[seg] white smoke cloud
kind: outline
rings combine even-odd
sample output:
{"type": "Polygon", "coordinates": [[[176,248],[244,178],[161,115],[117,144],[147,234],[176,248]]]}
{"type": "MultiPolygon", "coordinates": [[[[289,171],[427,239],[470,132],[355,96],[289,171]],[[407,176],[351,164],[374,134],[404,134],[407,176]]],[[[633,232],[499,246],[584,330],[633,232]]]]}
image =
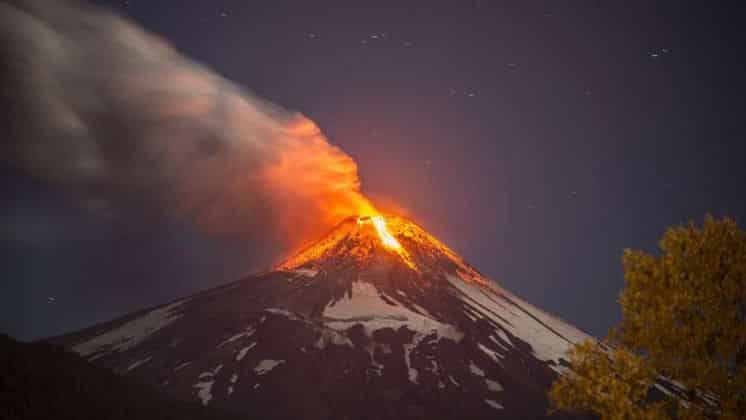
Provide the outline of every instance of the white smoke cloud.
{"type": "Polygon", "coordinates": [[[7,127],[1,153],[6,164],[68,190],[90,206],[109,211],[122,218],[122,208],[144,209],[193,222],[211,232],[253,235],[281,232],[293,236],[287,239],[288,247],[323,231],[342,216],[373,210],[369,202],[360,194],[356,163],[340,149],[330,144],[311,120],[259,99],[209,69],[179,54],[166,42],[113,13],[90,5],[69,1],[32,0],[0,2],[0,93],[4,107],[3,126],[7,127]]]}

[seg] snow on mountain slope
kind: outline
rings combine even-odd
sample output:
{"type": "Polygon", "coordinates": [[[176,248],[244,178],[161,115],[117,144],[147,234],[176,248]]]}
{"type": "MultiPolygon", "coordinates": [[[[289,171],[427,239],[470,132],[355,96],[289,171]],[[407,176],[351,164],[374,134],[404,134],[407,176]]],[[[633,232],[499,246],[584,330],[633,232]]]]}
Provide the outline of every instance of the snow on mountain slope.
{"type": "Polygon", "coordinates": [[[592,338],[576,328],[558,319],[551,316],[501,289],[466,283],[460,278],[453,276],[448,276],[449,282],[462,293],[464,304],[470,308],[472,314],[488,318],[494,323],[497,329],[497,334],[504,334],[500,337],[491,339],[500,341],[504,345],[512,345],[502,330],[507,330],[516,337],[531,346],[531,350],[534,356],[541,360],[553,362],[552,368],[556,370],[559,366],[559,362],[574,343],[583,341],[592,338]],[[500,308],[500,312],[493,309],[500,308]]]}
{"type": "Polygon", "coordinates": [[[411,221],[388,216],[385,220],[390,237],[383,241],[378,227],[366,219],[348,218],[328,235],[269,272],[134,316],[64,337],[59,340],[93,362],[150,383],[179,398],[265,418],[347,419],[351,418],[410,419],[545,418],[548,386],[560,369],[561,358],[573,343],[591,338],[574,327],[526,303],[483,276],[451,250],[411,221]]]}
{"type": "Polygon", "coordinates": [[[88,360],[93,360],[108,353],[125,351],[140,344],[152,334],[179,319],[180,315],[175,311],[186,301],[184,300],[150,311],[146,314],[131,321],[96,337],[73,346],[72,350],[83,356],[87,356],[94,353],[96,355],[88,360]]]}
{"type": "Polygon", "coordinates": [[[386,328],[396,329],[404,327],[423,336],[434,334],[440,337],[449,338],[458,342],[464,335],[451,325],[440,323],[422,308],[417,311],[408,309],[396,303],[395,298],[382,295],[373,284],[357,281],[353,281],[350,293],[339,300],[330,302],[321,315],[325,318],[325,325],[338,331],[344,331],[356,324],[362,325],[369,336],[375,331],[386,328]]]}

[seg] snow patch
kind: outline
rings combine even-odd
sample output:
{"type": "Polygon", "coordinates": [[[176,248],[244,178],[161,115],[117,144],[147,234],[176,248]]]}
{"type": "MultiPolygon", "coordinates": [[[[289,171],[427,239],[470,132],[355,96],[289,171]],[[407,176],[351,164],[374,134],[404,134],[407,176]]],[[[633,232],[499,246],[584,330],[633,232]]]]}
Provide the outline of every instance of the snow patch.
{"type": "Polygon", "coordinates": [[[494,400],[488,399],[483,400],[490,406],[495,409],[503,409],[504,407],[496,401],[494,400]]]}
{"type": "MultiPolygon", "coordinates": [[[[512,346],[512,342],[505,332],[501,329],[497,329],[496,332],[499,338],[503,340],[506,343],[512,346]]],[[[494,339],[492,340],[497,342],[497,340],[494,339]]]]}
{"type": "Polygon", "coordinates": [[[438,376],[439,372],[439,366],[435,358],[428,358],[430,365],[429,369],[428,369],[433,375],[438,376]]]}
{"type": "Polygon", "coordinates": [[[232,336],[220,343],[217,347],[219,348],[225,345],[233,342],[243,338],[247,338],[253,335],[256,331],[256,329],[250,326],[249,327],[244,330],[244,331],[239,333],[232,336]]]}
{"type": "Polygon", "coordinates": [[[203,406],[207,406],[212,398],[212,394],[211,390],[215,382],[214,376],[218,374],[221,370],[223,366],[222,364],[218,364],[213,370],[204,372],[199,375],[198,379],[207,379],[196,383],[192,387],[198,390],[197,394],[203,405],[203,406]]]}
{"type": "Polygon", "coordinates": [[[209,378],[213,377],[219,373],[223,366],[222,364],[218,364],[214,369],[210,371],[203,372],[197,377],[201,379],[204,378],[209,378]]]}
{"type": "Polygon", "coordinates": [[[473,322],[477,322],[477,318],[473,315],[471,311],[465,310],[464,310],[463,314],[473,322]]]}
{"type": "Polygon", "coordinates": [[[295,314],[285,309],[279,308],[268,308],[264,311],[277,315],[281,315],[293,320],[300,320],[302,319],[295,314]]]}
{"type": "Polygon", "coordinates": [[[404,357],[408,372],[408,377],[410,382],[417,384],[418,382],[418,371],[411,366],[411,350],[415,348],[419,342],[416,338],[412,343],[407,344],[403,346],[404,350],[404,357]]]}
{"type": "Polygon", "coordinates": [[[448,378],[451,383],[458,387],[460,387],[460,383],[455,380],[452,375],[448,375],[448,378]]]}
{"type": "Polygon", "coordinates": [[[472,362],[470,362],[469,368],[472,373],[473,374],[478,376],[483,377],[485,376],[485,372],[472,362]]]}
{"type": "Polygon", "coordinates": [[[231,386],[230,384],[227,388],[227,395],[229,396],[234,392],[234,388],[233,385],[236,384],[236,383],[238,379],[238,374],[234,373],[231,377],[230,380],[231,386]]]}
{"type": "Polygon", "coordinates": [[[372,367],[369,369],[371,370],[379,376],[382,376],[385,367],[383,364],[379,363],[375,360],[375,346],[371,346],[368,348],[368,352],[370,356],[371,364],[372,367]]]}
{"type": "Polygon", "coordinates": [[[308,277],[314,277],[318,274],[318,270],[303,268],[297,268],[299,269],[292,270],[289,272],[308,277]]]}
{"type": "Polygon", "coordinates": [[[254,370],[258,375],[264,375],[268,373],[276,367],[286,362],[285,360],[276,360],[267,359],[260,361],[257,365],[254,370]]]}
{"type": "Polygon", "coordinates": [[[248,346],[241,349],[238,353],[235,359],[236,361],[240,361],[245,357],[249,350],[251,350],[257,343],[255,342],[253,343],[252,343],[248,346]]]}
{"type": "Polygon", "coordinates": [[[136,361],[128,366],[126,370],[126,372],[127,372],[131,371],[144,364],[148,362],[152,359],[152,356],[147,357],[147,358],[136,361]]]}
{"type": "Polygon", "coordinates": [[[485,382],[489,391],[497,392],[503,390],[503,387],[497,382],[489,379],[485,379],[485,382]]]}
{"type": "Polygon", "coordinates": [[[344,331],[357,324],[362,325],[367,335],[371,336],[374,331],[385,328],[391,328],[395,330],[403,326],[416,333],[421,338],[434,333],[439,337],[460,341],[464,335],[452,325],[442,323],[430,317],[417,313],[399,305],[391,305],[382,299],[378,290],[373,284],[355,281],[352,285],[351,295],[329,304],[324,310],[323,315],[327,320],[326,324],[329,328],[339,331],[344,331]]]}
{"type": "Polygon", "coordinates": [[[212,398],[211,388],[214,384],[215,380],[208,380],[210,381],[199,382],[194,384],[193,388],[197,389],[197,395],[201,402],[203,406],[207,406],[212,398]]]}
{"type": "MultiPolygon", "coordinates": [[[[564,357],[573,344],[592,338],[581,331],[555,318],[504,290],[498,290],[472,282],[468,283],[458,276],[447,275],[449,282],[459,291],[463,294],[462,299],[466,305],[470,305],[472,310],[490,319],[495,323],[531,346],[534,357],[544,361],[555,361],[554,365],[548,365],[557,372],[559,369],[559,359],[564,357]]],[[[496,333],[508,343],[511,342],[500,328],[496,328],[496,333]]],[[[497,353],[491,351],[487,348],[494,360],[498,357],[497,353]]]]}
{"type": "Polygon", "coordinates": [[[182,314],[174,312],[189,299],[184,299],[158,309],[153,310],[118,327],[72,347],[73,351],[84,357],[98,353],[89,359],[91,361],[110,353],[126,351],[140,344],[155,332],[162,329],[181,318],[182,314]]]}
{"type": "Polygon", "coordinates": [[[434,318],[434,316],[428,311],[419,305],[415,303],[411,302],[412,303],[409,303],[416,311],[425,316],[429,318],[434,318]]]}
{"type": "Polygon", "coordinates": [[[497,363],[501,360],[504,356],[488,348],[479,342],[477,345],[479,349],[497,363]]]}
{"type": "Polygon", "coordinates": [[[383,300],[377,288],[371,283],[357,281],[352,283],[351,294],[331,303],[324,309],[323,316],[327,321],[325,325],[333,330],[344,331],[358,324],[362,326],[369,338],[374,331],[385,328],[398,329],[403,326],[415,333],[410,343],[404,345],[404,355],[409,380],[414,383],[418,383],[418,371],[411,366],[411,351],[416,348],[423,339],[434,335],[437,340],[446,338],[458,342],[463,338],[463,334],[452,325],[439,322],[431,317],[420,314],[400,305],[392,305],[383,300]]]}
{"type": "Polygon", "coordinates": [[[336,331],[333,330],[323,329],[319,338],[314,344],[314,348],[321,349],[327,348],[326,347],[331,344],[341,346],[345,346],[354,347],[352,341],[347,337],[336,331]]]}
{"type": "Polygon", "coordinates": [[[172,370],[177,371],[178,371],[186,367],[192,363],[191,361],[187,361],[187,362],[182,363],[177,366],[172,370]]]}

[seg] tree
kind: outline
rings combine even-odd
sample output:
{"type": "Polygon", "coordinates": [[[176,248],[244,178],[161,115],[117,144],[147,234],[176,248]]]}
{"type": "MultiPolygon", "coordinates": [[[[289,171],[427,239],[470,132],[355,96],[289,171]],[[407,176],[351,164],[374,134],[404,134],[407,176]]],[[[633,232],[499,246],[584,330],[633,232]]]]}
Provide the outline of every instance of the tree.
{"type": "Polygon", "coordinates": [[[662,252],[658,257],[634,250],[625,250],[623,257],[625,285],[619,300],[623,315],[622,323],[613,329],[604,343],[587,342],[576,346],[569,354],[570,369],[556,380],[550,391],[550,399],[556,409],[597,414],[603,419],[632,419],[707,418],[746,419],[746,232],[740,230],[732,219],[716,219],[707,215],[702,229],[692,223],[667,229],[659,244],[662,252]]]}

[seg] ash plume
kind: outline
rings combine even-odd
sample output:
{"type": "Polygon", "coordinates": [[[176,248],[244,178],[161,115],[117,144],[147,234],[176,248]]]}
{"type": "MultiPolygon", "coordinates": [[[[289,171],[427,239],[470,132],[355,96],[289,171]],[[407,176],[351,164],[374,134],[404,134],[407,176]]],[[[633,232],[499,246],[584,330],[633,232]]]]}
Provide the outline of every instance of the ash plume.
{"type": "Polygon", "coordinates": [[[81,204],[122,218],[123,209],[135,209],[187,221],[210,233],[261,237],[273,232],[293,232],[293,238],[279,239],[289,247],[324,231],[343,216],[373,211],[370,202],[360,193],[356,165],[352,158],[329,142],[314,123],[299,113],[291,112],[260,99],[176,51],[167,42],[108,11],[75,1],[0,1],[0,93],[5,111],[2,118],[6,137],[1,148],[4,164],[70,192],[81,204]]]}

